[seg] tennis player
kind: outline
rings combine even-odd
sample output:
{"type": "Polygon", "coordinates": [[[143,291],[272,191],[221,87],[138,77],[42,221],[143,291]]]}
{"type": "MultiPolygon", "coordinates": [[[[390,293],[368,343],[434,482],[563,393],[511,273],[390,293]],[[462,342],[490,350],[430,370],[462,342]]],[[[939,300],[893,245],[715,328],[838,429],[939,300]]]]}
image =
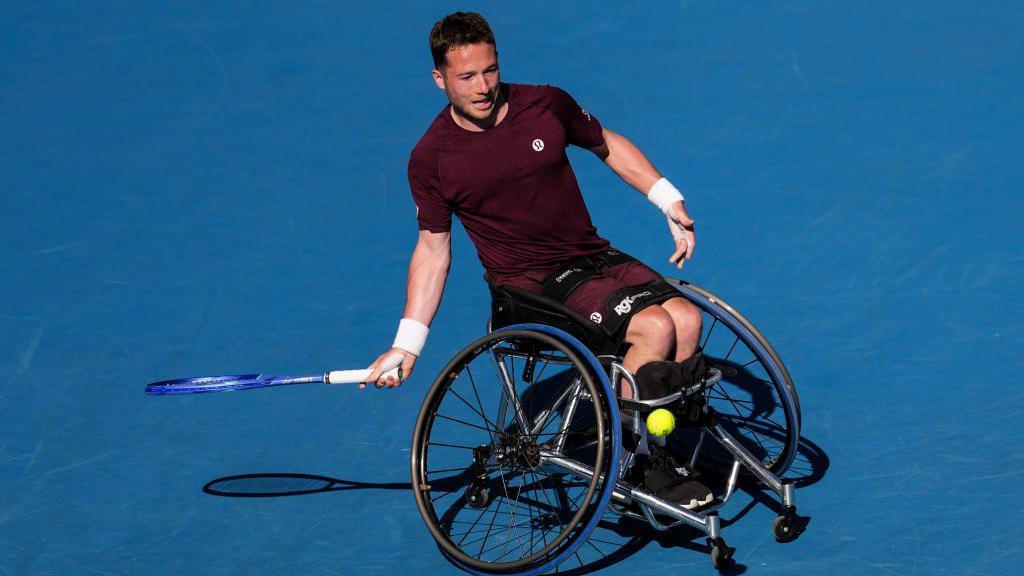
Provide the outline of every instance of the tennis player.
{"type": "MultiPolygon", "coordinates": [[[[701,327],[701,314],[653,269],[613,248],[592,223],[565,150],[569,145],[586,148],[665,214],[674,249],[668,260],[680,268],[694,254],[694,223],[678,190],[662,176],[632,142],[608,129],[559,87],[501,83],[495,39],[488,24],[480,14],[456,12],[435,23],[429,37],[434,81],[449,100],[410,154],[408,177],[417,212],[419,235],[410,263],[405,310],[393,346],[373,363],[368,381],[389,389],[401,385],[396,377],[380,377],[381,368],[400,362],[404,379],[410,376],[426,342],[429,326],[441,302],[451,260],[450,235],[452,214],[461,220],[491,283],[552,295],[611,335],[624,329],[624,366],[637,376],[641,397],[652,379],[692,381],[705,370],[698,344],[701,327]]],[[[652,445],[640,476],[647,488],[660,497],[691,507],[711,501],[711,492],[693,478],[697,475],[652,445]]]]}

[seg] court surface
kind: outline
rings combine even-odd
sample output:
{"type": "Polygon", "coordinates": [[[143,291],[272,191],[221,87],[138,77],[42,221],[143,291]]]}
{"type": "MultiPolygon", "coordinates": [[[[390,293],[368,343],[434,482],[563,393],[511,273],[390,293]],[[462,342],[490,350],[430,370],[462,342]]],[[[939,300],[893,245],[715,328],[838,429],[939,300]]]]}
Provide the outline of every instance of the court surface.
{"type": "MultiPolygon", "coordinates": [[[[407,154],[445,101],[431,81],[426,35],[435,20],[458,7],[480,10],[497,34],[504,81],[555,84],[568,90],[605,125],[631,138],[683,189],[699,226],[697,254],[682,276],[725,297],[758,325],[786,361],[802,396],[803,434],[820,476],[797,493],[809,530],[793,544],[775,544],[768,529],[773,512],[741,496],[723,515],[741,517],[724,532],[748,574],[1007,574],[1024,562],[1020,516],[1024,512],[1022,252],[1024,13],[1018,5],[978,2],[486,3],[3,2],[0,6],[0,411],[0,574],[394,575],[455,573],[432,543],[409,494],[408,453],[413,421],[426,388],[449,357],[484,330],[488,297],[474,251],[460,227],[454,231],[454,269],[425,354],[400,391],[302,387],[178,398],[146,397],[144,383],[179,376],[251,372],[304,373],[365,366],[391,343],[404,301],[406,270],[417,228],[405,178],[407,154]],[[228,476],[262,473],[319,476],[334,482],[317,493],[273,498],[231,498],[202,487],[228,476]]],[[[585,151],[570,154],[599,232],[668,275],[669,238],[659,213],[585,151]]],[[[603,574],[714,573],[685,533],[677,539],[627,538],[613,562],[576,571],[603,574]]]]}

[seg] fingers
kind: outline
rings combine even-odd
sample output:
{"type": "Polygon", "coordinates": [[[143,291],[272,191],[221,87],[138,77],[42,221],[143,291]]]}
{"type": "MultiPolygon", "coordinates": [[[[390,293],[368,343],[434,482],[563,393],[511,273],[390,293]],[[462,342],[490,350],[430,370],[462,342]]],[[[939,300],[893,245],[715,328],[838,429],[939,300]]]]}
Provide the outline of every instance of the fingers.
{"type": "Polygon", "coordinates": [[[678,269],[682,269],[684,263],[692,257],[695,244],[695,237],[692,229],[693,225],[693,221],[686,216],[685,221],[689,223],[684,226],[678,218],[671,217],[667,217],[668,223],[676,248],[669,260],[669,264],[676,264],[678,269]]]}
{"type": "Polygon", "coordinates": [[[393,348],[379,357],[369,368],[371,370],[370,374],[364,382],[360,383],[360,389],[364,389],[368,383],[373,383],[376,388],[396,388],[401,385],[401,381],[407,378],[415,361],[415,356],[403,350],[397,348],[393,348]]]}
{"type": "Polygon", "coordinates": [[[371,372],[364,382],[359,383],[360,389],[365,389],[366,385],[373,382],[378,388],[380,387],[378,383],[384,370],[387,357],[390,353],[390,352],[380,355],[369,367],[371,372]]]}
{"type": "Polygon", "coordinates": [[[688,248],[688,244],[684,241],[682,242],[677,242],[677,246],[676,249],[672,255],[669,260],[670,264],[677,264],[678,268],[682,269],[683,262],[688,248]]]}

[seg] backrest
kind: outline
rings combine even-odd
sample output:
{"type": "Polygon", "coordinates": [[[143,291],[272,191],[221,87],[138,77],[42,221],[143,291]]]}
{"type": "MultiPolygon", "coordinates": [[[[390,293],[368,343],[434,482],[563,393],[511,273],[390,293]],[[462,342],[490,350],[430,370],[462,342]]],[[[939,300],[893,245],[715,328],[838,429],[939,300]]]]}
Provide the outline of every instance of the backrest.
{"type": "Polygon", "coordinates": [[[491,328],[496,329],[513,324],[530,322],[543,324],[555,327],[565,331],[579,339],[596,354],[617,354],[622,344],[621,339],[611,337],[580,315],[554,299],[508,285],[496,286],[485,276],[492,296],[491,317],[491,328]]]}

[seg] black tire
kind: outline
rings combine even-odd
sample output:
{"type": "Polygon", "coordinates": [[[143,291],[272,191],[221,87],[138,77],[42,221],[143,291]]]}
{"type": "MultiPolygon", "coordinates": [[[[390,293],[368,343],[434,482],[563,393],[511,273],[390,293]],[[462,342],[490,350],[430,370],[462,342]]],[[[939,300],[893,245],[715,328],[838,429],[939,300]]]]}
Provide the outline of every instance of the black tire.
{"type": "Polygon", "coordinates": [[[606,505],[616,477],[618,438],[607,391],[607,377],[596,373],[588,352],[549,332],[572,337],[548,327],[528,330],[510,328],[488,334],[467,346],[450,361],[427,393],[415,427],[411,459],[413,491],[419,511],[443,553],[463,569],[480,574],[535,573],[552,568],[586,539],[606,505]],[[558,451],[563,422],[571,430],[595,425],[593,440],[570,452],[558,451]],[[569,473],[564,468],[552,469],[551,454],[582,464],[599,473],[588,476],[569,473]],[[476,508],[467,503],[467,486],[475,482],[488,492],[487,506],[476,508]],[[567,410],[572,390],[585,393],[574,411],[567,410]],[[507,392],[507,373],[516,395],[507,392]],[[511,419],[503,417],[499,406],[504,404],[511,419]],[[532,382],[523,381],[522,376],[533,372],[532,382]],[[527,368],[530,357],[535,363],[527,368]]]}

